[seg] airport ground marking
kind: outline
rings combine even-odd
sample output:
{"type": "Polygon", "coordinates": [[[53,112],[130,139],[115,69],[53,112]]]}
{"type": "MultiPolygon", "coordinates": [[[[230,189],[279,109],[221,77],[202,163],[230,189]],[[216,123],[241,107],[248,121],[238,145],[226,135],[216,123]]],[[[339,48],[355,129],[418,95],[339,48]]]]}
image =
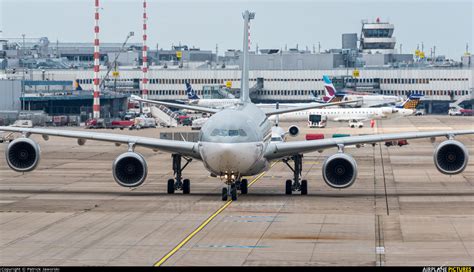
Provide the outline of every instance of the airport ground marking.
{"type": "MultiPolygon", "coordinates": [[[[188,242],[205,227],[218,215],[228,207],[232,202],[231,198],[215,212],[210,216],[192,232],[185,238],[174,248],[158,261],[153,265],[157,267],[160,266],[164,263],[180,249],[188,242]]],[[[252,185],[262,177],[266,174],[266,171],[261,173],[250,182],[248,186],[249,187],[252,185]]],[[[278,162],[275,162],[271,164],[270,168],[271,168],[278,162]]]]}

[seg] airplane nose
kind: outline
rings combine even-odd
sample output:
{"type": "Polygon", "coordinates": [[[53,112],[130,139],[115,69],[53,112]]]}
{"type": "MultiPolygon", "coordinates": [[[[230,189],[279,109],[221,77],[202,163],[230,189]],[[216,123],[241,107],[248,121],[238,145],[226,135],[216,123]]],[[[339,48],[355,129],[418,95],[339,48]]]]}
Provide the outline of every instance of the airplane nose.
{"type": "Polygon", "coordinates": [[[206,167],[212,172],[216,174],[229,173],[246,173],[256,162],[261,154],[262,149],[254,144],[247,143],[237,144],[211,143],[202,143],[200,149],[201,156],[206,167]]]}

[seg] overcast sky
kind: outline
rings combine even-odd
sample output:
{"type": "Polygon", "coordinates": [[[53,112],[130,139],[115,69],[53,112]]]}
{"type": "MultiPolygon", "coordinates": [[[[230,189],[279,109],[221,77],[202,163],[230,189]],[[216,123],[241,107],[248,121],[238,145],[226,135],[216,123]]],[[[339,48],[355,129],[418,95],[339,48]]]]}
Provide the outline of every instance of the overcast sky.
{"type": "MultiPolygon", "coordinates": [[[[171,44],[181,43],[202,48],[214,50],[218,43],[220,53],[228,48],[242,48],[242,11],[246,9],[256,12],[256,18],[251,25],[252,50],[257,43],[260,49],[273,48],[295,47],[298,43],[301,50],[308,46],[310,50],[320,42],[322,49],[341,48],[341,33],[360,33],[362,19],[373,21],[378,17],[395,25],[394,35],[397,40],[397,48],[403,43],[403,53],[414,52],[418,44],[424,43],[425,51],[429,54],[430,48],[436,46],[437,55],[444,54],[457,60],[464,53],[467,42],[473,52],[474,0],[443,1],[409,0],[395,1],[384,0],[374,1],[352,1],[348,0],[322,1],[270,1],[218,0],[212,1],[148,0],[148,23],[149,45],[155,49],[158,42],[160,48],[170,48],[171,44]]],[[[94,0],[0,0],[0,29],[4,38],[21,38],[21,34],[34,38],[45,36],[53,42],[57,40],[65,42],[93,42],[93,24],[94,0]]],[[[101,29],[100,38],[102,42],[123,42],[128,32],[133,30],[136,34],[130,42],[140,42],[142,21],[142,0],[101,0],[101,29]]]]}

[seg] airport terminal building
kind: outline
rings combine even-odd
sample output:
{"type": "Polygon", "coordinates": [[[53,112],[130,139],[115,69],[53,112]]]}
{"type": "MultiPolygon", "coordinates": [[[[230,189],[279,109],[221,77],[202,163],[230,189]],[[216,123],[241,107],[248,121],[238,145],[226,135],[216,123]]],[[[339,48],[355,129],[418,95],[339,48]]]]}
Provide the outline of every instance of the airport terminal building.
{"type": "MultiPolygon", "coordinates": [[[[423,46],[414,53],[402,53],[402,48],[396,49],[396,39],[393,35],[395,26],[378,18],[374,22],[362,21],[361,33],[344,33],[341,37],[341,48],[325,50],[310,48],[259,49],[258,45],[250,55],[250,75],[251,97],[254,102],[302,102],[313,101],[324,94],[323,74],[331,77],[337,89],[377,93],[391,95],[407,96],[414,93],[423,94],[423,105],[427,113],[438,113],[447,112],[450,102],[472,109],[474,82],[474,68],[473,59],[467,48],[460,60],[456,61],[435,54],[434,50],[429,54],[424,52],[423,46]]],[[[185,82],[190,82],[197,94],[205,98],[214,97],[215,91],[224,86],[228,88],[238,96],[240,87],[241,65],[241,50],[228,50],[222,53],[192,48],[185,45],[179,45],[167,50],[157,48],[149,50],[148,86],[150,99],[170,101],[186,99],[185,82]]],[[[84,43],[73,43],[50,46],[44,37],[37,45],[32,47],[35,54],[24,54],[24,49],[4,40],[0,54],[9,66],[0,73],[0,78],[13,78],[26,80],[77,81],[86,90],[93,90],[92,45],[84,43]],[[56,56],[48,63],[22,56],[35,55],[56,56]]],[[[105,89],[139,95],[142,88],[141,83],[143,75],[141,70],[142,58],[141,46],[137,44],[130,44],[126,50],[117,44],[103,44],[100,55],[101,62],[100,77],[104,79],[108,69],[117,66],[113,77],[108,77],[105,83],[105,89]]]]}

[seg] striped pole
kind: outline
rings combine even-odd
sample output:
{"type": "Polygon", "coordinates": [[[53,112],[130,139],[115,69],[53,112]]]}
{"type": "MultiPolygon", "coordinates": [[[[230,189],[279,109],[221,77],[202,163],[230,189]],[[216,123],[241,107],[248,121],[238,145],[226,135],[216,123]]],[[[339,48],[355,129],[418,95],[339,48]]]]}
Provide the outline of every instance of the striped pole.
{"type": "Polygon", "coordinates": [[[144,99],[148,99],[148,67],[147,50],[148,52],[147,43],[147,18],[147,11],[146,13],[147,4],[146,0],[144,0],[143,3],[143,39],[142,60],[143,58],[142,67],[143,76],[142,79],[142,98],[144,99]]]}
{"type": "Polygon", "coordinates": [[[100,60],[99,37],[99,0],[95,0],[95,16],[94,39],[94,71],[93,94],[94,99],[93,102],[93,118],[95,119],[100,118],[100,95],[99,80],[100,60]]]}

